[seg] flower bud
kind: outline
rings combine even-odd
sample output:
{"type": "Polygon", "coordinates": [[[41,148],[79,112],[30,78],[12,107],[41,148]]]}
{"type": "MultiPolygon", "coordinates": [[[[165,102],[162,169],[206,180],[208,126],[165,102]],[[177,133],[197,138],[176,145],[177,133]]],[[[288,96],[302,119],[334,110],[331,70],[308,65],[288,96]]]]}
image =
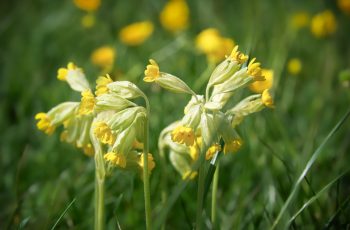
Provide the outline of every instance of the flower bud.
{"type": "Polygon", "coordinates": [[[117,95],[126,99],[131,99],[139,97],[143,95],[142,91],[134,84],[128,81],[117,81],[107,85],[107,86],[109,90],[117,95]]]}
{"type": "Polygon", "coordinates": [[[119,111],[124,109],[128,107],[137,106],[136,104],[128,100],[123,98],[118,95],[113,93],[108,93],[110,94],[104,94],[95,98],[97,99],[96,106],[96,110],[100,111],[107,110],[112,110],[119,111]]]}

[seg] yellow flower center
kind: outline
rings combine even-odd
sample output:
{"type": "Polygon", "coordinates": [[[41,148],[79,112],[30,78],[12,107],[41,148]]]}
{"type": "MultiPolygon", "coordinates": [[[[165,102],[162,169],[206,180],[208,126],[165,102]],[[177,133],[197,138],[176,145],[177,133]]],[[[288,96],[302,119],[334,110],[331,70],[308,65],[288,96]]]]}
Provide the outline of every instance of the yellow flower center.
{"type": "Polygon", "coordinates": [[[150,64],[151,65],[147,65],[146,70],[144,72],[145,76],[143,80],[146,82],[152,82],[156,80],[160,75],[159,67],[157,63],[152,59],[149,60],[150,64]]]}
{"type": "Polygon", "coordinates": [[[57,78],[62,81],[66,81],[67,73],[68,75],[68,70],[73,70],[77,69],[77,67],[73,62],[69,62],[67,66],[67,68],[59,68],[58,71],[57,78]]]}
{"type": "Polygon", "coordinates": [[[112,163],[113,165],[118,166],[122,168],[125,168],[126,166],[126,159],[124,155],[120,153],[108,152],[108,153],[104,155],[104,159],[108,162],[112,163]]]}
{"type": "Polygon", "coordinates": [[[79,115],[86,115],[91,114],[94,110],[95,102],[95,98],[91,91],[90,90],[86,90],[81,93],[82,96],[80,105],[79,110],[79,115]]]}
{"type": "Polygon", "coordinates": [[[235,61],[236,61],[240,64],[241,64],[245,63],[248,59],[248,55],[246,55],[243,53],[239,51],[238,50],[238,45],[236,45],[233,49],[230,55],[230,58],[234,60],[235,61]]]}
{"type": "Polygon", "coordinates": [[[261,97],[263,104],[267,107],[273,108],[274,106],[273,98],[272,97],[267,89],[265,90],[264,90],[261,97]]]}
{"type": "Polygon", "coordinates": [[[96,81],[96,89],[95,93],[98,97],[99,96],[103,94],[108,93],[108,88],[107,86],[108,84],[113,82],[109,75],[107,74],[106,76],[102,76],[98,77],[98,79],[96,81]]]}
{"type": "Polygon", "coordinates": [[[191,146],[194,144],[195,140],[195,136],[193,131],[192,128],[181,126],[179,126],[172,131],[171,136],[171,137],[173,141],[178,143],[188,145],[186,146],[191,146]]]}
{"type": "Polygon", "coordinates": [[[225,143],[224,148],[224,154],[229,153],[234,153],[238,151],[241,147],[243,143],[242,144],[242,140],[238,139],[236,139],[234,140],[229,143],[225,143]]]}
{"type": "Polygon", "coordinates": [[[265,80],[265,78],[262,74],[262,69],[260,67],[261,64],[258,62],[254,63],[256,59],[257,58],[254,58],[249,62],[248,67],[247,73],[254,78],[255,81],[261,81],[265,80]]]}
{"type": "Polygon", "coordinates": [[[35,118],[36,120],[40,120],[37,123],[37,128],[47,134],[50,135],[55,131],[55,126],[51,125],[51,120],[47,114],[42,112],[37,114],[36,113],[35,118]]]}
{"type": "Polygon", "coordinates": [[[112,131],[105,122],[98,122],[95,124],[94,133],[96,136],[102,143],[112,145],[115,141],[115,137],[112,132],[112,131]]]}

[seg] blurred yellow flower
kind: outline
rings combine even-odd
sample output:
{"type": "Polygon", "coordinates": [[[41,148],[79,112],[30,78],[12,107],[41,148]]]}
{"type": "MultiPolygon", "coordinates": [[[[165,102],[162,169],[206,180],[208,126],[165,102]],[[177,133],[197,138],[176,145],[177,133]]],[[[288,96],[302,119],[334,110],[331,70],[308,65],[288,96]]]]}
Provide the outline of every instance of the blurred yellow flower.
{"type": "Polygon", "coordinates": [[[290,22],[292,27],[295,29],[300,29],[308,26],[310,22],[310,17],[308,13],[303,11],[299,12],[298,12],[294,14],[293,14],[290,22]]]}
{"type": "Polygon", "coordinates": [[[86,11],[94,11],[99,8],[100,4],[101,4],[101,0],[74,0],[74,4],[79,8],[86,11]]]}
{"type": "Polygon", "coordinates": [[[133,23],[121,29],[119,36],[120,39],[124,44],[132,46],[140,45],[141,44],[152,35],[154,28],[152,22],[148,21],[141,21],[143,22],[139,22],[133,23]]]}
{"type": "Polygon", "coordinates": [[[182,179],[185,180],[192,180],[196,177],[198,173],[196,171],[192,171],[191,170],[187,171],[182,175],[182,179]]]}
{"type": "Polygon", "coordinates": [[[187,4],[185,0],[170,0],[165,6],[160,14],[160,21],[163,27],[168,30],[174,32],[179,31],[184,29],[188,26],[189,16],[189,9],[187,4]]]}
{"type": "Polygon", "coordinates": [[[338,7],[345,13],[349,14],[350,16],[350,0],[338,0],[337,3],[338,3],[338,7]]]}
{"type": "Polygon", "coordinates": [[[82,17],[81,22],[82,26],[85,28],[90,28],[94,26],[95,24],[95,16],[92,14],[86,14],[86,15],[82,17]]]}
{"type": "Polygon", "coordinates": [[[236,153],[241,147],[243,143],[242,144],[242,140],[238,139],[235,139],[228,143],[225,143],[224,148],[224,154],[231,153],[236,153]]]}
{"type": "Polygon", "coordinates": [[[250,84],[249,87],[250,90],[256,93],[262,93],[265,89],[269,89],[273,86],[273,82],[274,74],[273,70],[269,69],[262,69],[262,74],[265,78],[265,80],[261,81],[256,81],[250,84]]]}
{"type": "Polygon", "coordinates": [[[229,38],[222,37],[218,30],[214,28],[209,28],[204,30],[198,34],[195,41],[197,49],[206,54],[209,61],[215,63],[220,61],[225,58],[225,55],[228,55],[234,47],[234,45],[235,45],[233,40],[229,38]]]}
{"type": "Polygon", "coordinates": [[[337,23],[333,13],[329,10],[327,10],[317,14],[312,18],[311,25],[311,31],[315,37],[322,38],[320,37],[325,37],[332,34],[336,31],[337,25],[337,23]]]}
{"type": "Polygon", "coordinates": [[[109,152],[104,155],[104,158],[106,161],[111,163],[122,168],[125,168],[126,166],[126,159],[124,155],[120,153],[109,152]]]}
{"type": "Polygon", "coordinates": [[[297,75],[301,72],[302,68],[302,64],[300,60],[297,58],[293,58],[289,60],[287,66],[288,71],[290,74],[297,75]]]}
{"type": "Polygon", "coordinates": [[[96,49],[95,49],[91,55],[91,61],[93,64],[102,68],[108,68],[112,66],[113,65],[116,54],[115,49],[109,46],[103,46],[96,49]]]}

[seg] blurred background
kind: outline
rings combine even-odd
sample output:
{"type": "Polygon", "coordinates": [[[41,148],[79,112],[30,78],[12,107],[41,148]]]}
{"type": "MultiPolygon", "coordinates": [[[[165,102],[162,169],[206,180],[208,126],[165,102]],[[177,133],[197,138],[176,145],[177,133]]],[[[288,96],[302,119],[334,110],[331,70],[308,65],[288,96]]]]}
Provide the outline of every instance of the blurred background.
{"type": "MultiPolygon", "coordinates": [[[[270,91],[274,96],[276,107],[250,116],[237,129],[245,144],[238,153],[222,158],[218,195],[218,220],[221,229],[265,229],[271,226],[309,158],[349,108],[350,56],[350,0],[300,1],[290,0],[278,1],[186,0],[125,1],[103,0],[72,0],[52,1],[36,0],[32,1],[0,1],[0,141],[0,229],[50,229],[71,201],[75,200],[56,228],[88,229],[93,227],[93,198],[94,166],[93,159],[85,155],[81,150],[60,141],[59,132],[49,137],[36,129],[34,115],[64,101],[80,101],[80,95],[70,90],[66,83],[57,80],[57,69],[72,61],[83,69],[92,86],[99,75],[109,73],[113,80],[128,80],[134,82],[149,96],[151,105],[151,151],[159,163],[157,142],[160,131],[169,124],[183,116],[183,108],[190,98],[185,95],[173,94],[142,81],[144,69],[150,58],[155,59],[164,71],[180,77],[199,94],[203,94],[211,71],[237,44],[243,52],[257,58],[264,68],[273,71],[273,85],[270,91]]],[[[299,192],[289,206],[282,219],[285,223],[307,202],[314,196],[319,197],[292,221],[291,228],[312,228],[348,229],[350,225],[349,197],[350,192],[349,173],[350,125],[347,121],[322,149],[322,153],[302,182],[299,192]],[[319,193],[328,184],[327,189],[319,193]]],[[[106,194],[107,222],[109,229],[115,229],[118,223],[122,229],[143,229],[144,223],[142,182],[137,174],[116,170],[107,180],[106,194]]],[[[196,180],[188,184],[169,211],[166,222],[167,229],[191,229],[195,216],[196,180]]],[[[163,210],[160,200],[160,174],[169,174],[168,189],[170,194],[178,189],[181,177],[170,165],[164,173],[157,166],[151,176],[151,189],[154,220],[163,210]]],[[[250,93],[248,88],[236,95],[237,101],[250,93]]],[[[211,213],[209,197],[206,203],[207,213],[211,213]]]]}

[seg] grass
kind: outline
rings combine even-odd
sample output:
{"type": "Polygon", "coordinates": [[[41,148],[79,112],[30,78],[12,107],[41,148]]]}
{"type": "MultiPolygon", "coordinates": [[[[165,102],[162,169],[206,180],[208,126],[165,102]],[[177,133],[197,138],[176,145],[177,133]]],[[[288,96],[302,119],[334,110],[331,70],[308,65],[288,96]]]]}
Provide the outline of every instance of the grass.
{"type": "MultiPolygon", "coordinates": [[[[120,1],[105,0],[96,14],[97,19],[96,26],[90,29],[83,28],[79,22],[84,12],[74,7],[71,1],[57,1],[48,3],[43,0],[29,2],[1,1],[0,6],[0,111],[1,144],[0,149],[0,204],[0,229],[45,229],[53,227],[57,229],[84,229],[93,227],[94,200],[94,162],[72,146],[59,142],[59,132],[47,137],[35,128],[34,113],[47,110],[57,103],[68,100],[79,100],[80,96],[71,92],[65,84],[56,80],[56,70],[71,60],[84,69],[92,84],[101,71],[90,63],[90,54],[97,47],[107,44],[117,49],[117,58],[111,75],[116,79],[130,80],[144,90],[150,100],[151,109],[150,132],[150,150],[154,155],[157,166],[151,176],[150,182],[153,228],[158,229],[165,225],[167,229],[189,229],[193,227],[196,217],[197,181],[182,181],[180,176],[170,164],[167,151],[165,155],[166,167],[162,169],[157,148],[158,135],[164,127],[181,117],[189,96],[173,94],[142,82],[143,72],[149,58],[155,58],[163,70],[178,76],[199,92],[204,93],[205,79],[209,77],[208,70],[212,68],[194,46],[194,38],[203,28],[217,27],[224,36],[233,38],[243,51],[257,57],[264,67],[273,69],[275,73],[274,94],[276,108],[252,115],[239,126],[238,131],[244,142],[243,148],[235,155],[221,156],[216,205],[217,222],[221,229],[257,229],[308,228],[345,229],[349,227],[349,154],[349,121],[341,115],[347,113],[350,96],[348,87],[338,80],[338,74],[345,69],[349,69],[350,48],[347,42],[350,38],[350,17],[341,12],[334,1],[307,2],[303,1],[208,1],[189,1],[191,20],[190,27],[179,35],[166,32],[160,25],[158,15],[166,1],[141,2],[136,0],[120,1]],[[293,33],[288,26],[290,16],[301,9],[312,15],[325,9],[332,9],[338,22],[338,31],[328,38],[315,39],[307,27],[293,33]],[[126,24],[146,18],[154,22],[156,28],[152,37],[139,47],[129,47],[118,41],[117,32],[126,24]],[[295,56],[303,62],[302,72],[296,77],[287,72],[287,61],[295,56]],[[163,182],[169,194],[165,203],[161,201],[161,188],[163,182]],[[161,181],[162,174],[167,174],[167,181],[161,181]]],[[[116,170],[106,180],[105,188],[106,220],[106,229],[140,229],[145,227],[144,215],[143,186],[138,174],[116,170]]],[[[210,229],[211,193],[210,189],[204,201],[203,226],[210,229]]],[[[236,93],[233,101],[238,101],[249,92],[245,89],[236,93]]]]}

